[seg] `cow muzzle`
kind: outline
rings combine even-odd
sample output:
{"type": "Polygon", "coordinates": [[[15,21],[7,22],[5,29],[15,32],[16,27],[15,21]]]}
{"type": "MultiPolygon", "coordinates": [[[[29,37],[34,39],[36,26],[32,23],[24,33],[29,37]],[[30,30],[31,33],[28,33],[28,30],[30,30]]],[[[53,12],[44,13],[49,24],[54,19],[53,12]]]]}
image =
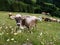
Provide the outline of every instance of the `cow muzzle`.
{"type": "Polygon", "coordinates": [[[20,26],[20,23],[17,23],[17,26],[20,26]]]}

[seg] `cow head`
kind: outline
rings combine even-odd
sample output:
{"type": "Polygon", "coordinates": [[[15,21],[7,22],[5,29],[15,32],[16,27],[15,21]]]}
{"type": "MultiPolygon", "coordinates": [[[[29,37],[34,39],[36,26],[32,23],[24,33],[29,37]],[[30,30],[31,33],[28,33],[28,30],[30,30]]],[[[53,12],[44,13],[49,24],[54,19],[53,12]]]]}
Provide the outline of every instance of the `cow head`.
{"type": "Polygon", "coordinates": [[[21,16],[22,15],[18,14],[15,16],[15,20],[17,24],[17,26],[20,26],[21,22],[21,16]]]}

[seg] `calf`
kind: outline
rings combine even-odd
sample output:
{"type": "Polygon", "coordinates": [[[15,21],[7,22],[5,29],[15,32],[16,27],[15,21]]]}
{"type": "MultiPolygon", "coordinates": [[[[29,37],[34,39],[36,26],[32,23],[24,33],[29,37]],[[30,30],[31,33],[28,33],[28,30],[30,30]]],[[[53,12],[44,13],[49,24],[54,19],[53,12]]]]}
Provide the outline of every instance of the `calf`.
{"type": "Polygon", "coordinates": [[[8,14],[10,19],[14,19],[15,17],[15,15],[14,17],[12,13],[10,13],[8,14]]]}

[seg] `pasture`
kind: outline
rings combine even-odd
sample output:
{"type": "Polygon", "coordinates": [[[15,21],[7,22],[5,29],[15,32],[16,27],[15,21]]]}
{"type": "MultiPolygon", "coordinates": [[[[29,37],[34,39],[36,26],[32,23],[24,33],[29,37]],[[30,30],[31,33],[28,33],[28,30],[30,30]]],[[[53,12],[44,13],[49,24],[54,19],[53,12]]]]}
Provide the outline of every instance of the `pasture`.
{"type": "MultiPolygon", "coordinates": [[[[17,33],[13,31],[15,31],[17,26],[16,27],[16,23],[15,20],[13,20],[9,19],[8,14],[10,12],[4,12],[0,11],[0,45],[60,45],[60,23],[54,22],[43,22],[45,21],[39,22],[37,24],[37,28],[35,28],[34,31],[33,29],[31,33],[30,33],[26,30],[17,29],[20,31],[17,33]]],[[[39,16],[43,16],[46,17],[44,16],[49,17],[51,16],[48,16],[40,14],[35,14],[27,13],[15,12],[11,12],[15,15],[18,13],[20,13],[22,15],[34,15],[38,17],[39,16]]],[[[55,16],[55,18],[56,18],[56,17],[55,16]]]]}

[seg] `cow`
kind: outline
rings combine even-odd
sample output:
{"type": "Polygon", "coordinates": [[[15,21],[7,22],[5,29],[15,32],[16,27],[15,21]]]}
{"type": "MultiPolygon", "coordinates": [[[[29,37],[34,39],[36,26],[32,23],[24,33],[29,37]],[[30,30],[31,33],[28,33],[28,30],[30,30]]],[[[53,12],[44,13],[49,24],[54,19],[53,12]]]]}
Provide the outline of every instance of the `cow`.
{"type": "Polygon", "coordinates": [[[51,22],[50,18],[46,17],[43,17],[41,18],[45,21],[51,22]]]}
{"type": "Polygon", "coordinates": [[[29,30],[31,28],[36,26],[37,22],[37,17],[33,16],[24,16],[17,14],[15,18],[17,25],[18,26],[22,29],[27,28],[29,30]]]}
{"type": "Polygon", "coordinates": [[[60,20],[58,19],[57,18],[57,22],[60,23],[60,20]]]}
{"type": "Polygon", "coordinates": [[[57,19],[53,18],[48,18],[53,22],[57,22],[57,19]]]}
{"type": "Polygon", "coordinates": [[[53,18],[46,17],[42,17],[43,20],[49,22],[57,22],[57,19],[53,18]]]}

